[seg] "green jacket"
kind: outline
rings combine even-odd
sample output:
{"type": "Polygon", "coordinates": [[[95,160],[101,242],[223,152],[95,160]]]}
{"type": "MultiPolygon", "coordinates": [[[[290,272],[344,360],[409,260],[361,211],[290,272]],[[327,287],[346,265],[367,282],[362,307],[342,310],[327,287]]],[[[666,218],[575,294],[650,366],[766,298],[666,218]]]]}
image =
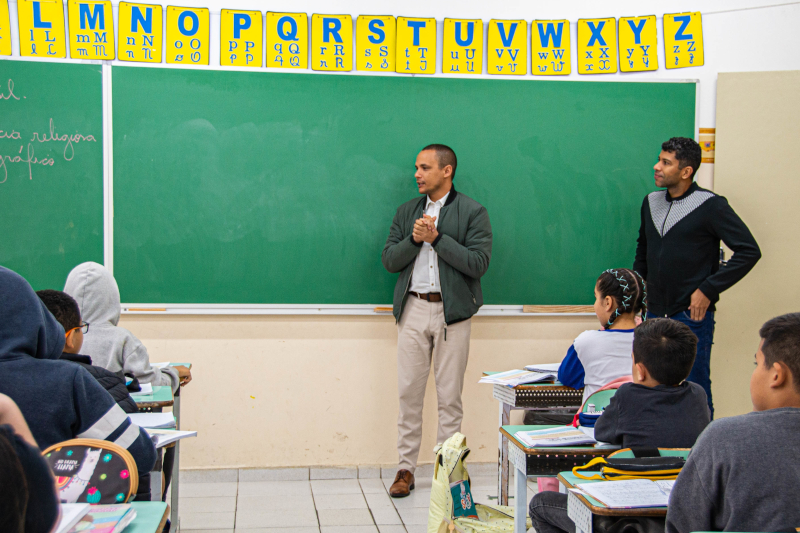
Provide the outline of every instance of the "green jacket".
{"type": "MultiPolygon", "coordinates": [[[[447,325],[471,318],[483,304],[480,280],[488,268],[491,255],[492,233],[487,210],[480,204],[452,188],[438,218],[437,228],[439,235],[432,245],[437,254],[445,320],[447,325]]],[[[400,273],[394,292],[393,303],[393,314],[399,322],[406,300],[415,261],[422,245],[414,242],[411,236],[415,221],[422,217],[427,195],[401,205],[396,212],[382,256],[383,265],[391,273],[400,273]]]]}

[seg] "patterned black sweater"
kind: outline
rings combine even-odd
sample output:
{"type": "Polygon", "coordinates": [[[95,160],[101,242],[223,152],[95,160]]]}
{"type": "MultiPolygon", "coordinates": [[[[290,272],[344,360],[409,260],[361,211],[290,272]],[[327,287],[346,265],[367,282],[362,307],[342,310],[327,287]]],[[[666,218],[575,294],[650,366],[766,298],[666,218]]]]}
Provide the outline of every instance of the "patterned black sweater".
{"type": "Polygon", "coordinates": [[[672,199],[666,190],[655,191],[644,198],[641,210],[641,221],[634,267],[646,280],[649,311],[658,316],[671,316],[689,308],[692,293],[698,288],[711,302],[708,311],[714,311],[721,292],[732,286],[744,277],[761,257],[760,249],[748,228],[729,205],[726,199],[693,183],[684,195],[672,199]],[[720,241],[724,242],[734,253],[725,266],[721,268],[719,262],[720,241]]]}

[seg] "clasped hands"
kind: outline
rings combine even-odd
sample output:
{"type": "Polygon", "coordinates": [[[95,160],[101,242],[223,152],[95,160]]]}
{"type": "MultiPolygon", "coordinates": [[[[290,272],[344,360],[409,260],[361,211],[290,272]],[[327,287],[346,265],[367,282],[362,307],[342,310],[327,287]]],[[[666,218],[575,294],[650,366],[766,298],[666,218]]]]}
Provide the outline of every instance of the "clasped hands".
{"type": "Polygon", "coordinates": [[[418,243],[424,242],[431,243],[439,236],[435,223],[436,217],[432,217],[426,214],[424,214],[422,218],[416,220],[412,233],[412,239],[418,243]]]}

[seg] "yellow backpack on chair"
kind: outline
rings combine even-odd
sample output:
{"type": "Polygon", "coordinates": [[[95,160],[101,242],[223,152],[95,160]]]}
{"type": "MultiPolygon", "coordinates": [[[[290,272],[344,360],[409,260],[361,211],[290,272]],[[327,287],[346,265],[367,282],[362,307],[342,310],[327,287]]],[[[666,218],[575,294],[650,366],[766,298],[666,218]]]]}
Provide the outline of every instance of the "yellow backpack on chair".
{"type": "MultiPolygon", "coordinates": [[[[454,504],[450,485],[463,480],[469,481],[469,475],[463,462],[470,451],[466,444],[466,437],[460,433],[456,433],[441,445],[437,450],[429,510],[428,533],[445,533],[450,529],[463,533],[514,533],[514,508],[506,506],[486,505],[475,503],[474,510],[478,518],[454,517],[454,504]]],[[[526,528],[532,527],[530,519],[526,517],[526,528]]]]}

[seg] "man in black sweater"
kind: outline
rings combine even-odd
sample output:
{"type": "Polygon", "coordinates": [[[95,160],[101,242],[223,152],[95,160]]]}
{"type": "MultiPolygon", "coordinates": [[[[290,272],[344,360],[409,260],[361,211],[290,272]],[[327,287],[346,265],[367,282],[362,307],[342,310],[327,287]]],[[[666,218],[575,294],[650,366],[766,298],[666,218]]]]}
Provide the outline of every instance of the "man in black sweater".
{"type": "Polygon", "coordinates": [[[688,380],[703,386],[713,418],[713,407],[710,384],[710,352],[713,341],[715,304],[720,294],[743,278],[761,257],[760,249],[749,230],[723,197],[699,187],[693,180],[701,161],[701,147],[692,139],[677,137],[665,142],[655,167],[655,185],[667,190],[653,192],[645,197],[641,210],[641,220],[634,268],[647,282],[648,317],[667,317],[687,324],[698,338],[697,355],[688,380]],[[725,266],[719,267],[720,241],[724,242],[734,253],[725,266]]]}

